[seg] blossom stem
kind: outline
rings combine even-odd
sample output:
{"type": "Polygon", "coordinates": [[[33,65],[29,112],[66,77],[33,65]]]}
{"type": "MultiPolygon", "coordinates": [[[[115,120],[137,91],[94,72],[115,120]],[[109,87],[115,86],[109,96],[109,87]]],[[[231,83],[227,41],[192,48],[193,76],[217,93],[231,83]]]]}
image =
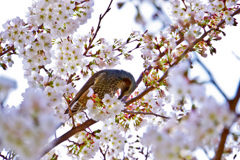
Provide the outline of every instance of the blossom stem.
{"type": "Polygon", "coordinates": [[[55,139],[46,146],[41,157],[48,153],[48,152],[61,143],[65,141],[77,133],[78,133],[85,130],[87,128],[96,123],[98,121],[92,120],[94,119],[90,119],[86,121],[80,125],[75,127],[76,128],[73,128],[64,134],[60,137],[55,139]]]}
{"type": "Polygon", "coordinates": [[[166,119],[170,119],[170,117],[163,116],[155,113],[149,112],[136,112],[132,111],[122,110],[122,112],[132,114],[139,114],[148,115],[152,115],[166,119]]]}
{"type": "Polygon", "coordinates": [[[84,53],[83,54],[83,55],[87,56],[86,55],[91,48],[92,48],[92,44],[98,33],[101,27],[101,22],[102,20],[109,11],[110,11],[112,2],[114,1],[112,0],[111,0],[106,10],[103,14],[104,15],[100,14],[98,23],[97,28],[94,34],[93,33],[93,38],[89,40],[89,44],[84,53]]]}
{"type": "Polygon", "coordinates": [[[208,68],[198,59],[200,58],[196,58],[196,60],[203,68],[207,73],[210,78],[210,82],[214,84],[214,85],[222,95],[225,99],[227,102],[228,100],[228,99],[226,95],[219,86],[219,84],[218,86],[212,75],[208,68]]]}
{"type": "Polygon", "coordinates": [[[13,44],[10,48],[5,51],[1,53],[0,52],[0,56],[2,56],[7,53],[11,51],[12,49],[13,53],[11,54],[15,53],[14,45],[13,44]]]}

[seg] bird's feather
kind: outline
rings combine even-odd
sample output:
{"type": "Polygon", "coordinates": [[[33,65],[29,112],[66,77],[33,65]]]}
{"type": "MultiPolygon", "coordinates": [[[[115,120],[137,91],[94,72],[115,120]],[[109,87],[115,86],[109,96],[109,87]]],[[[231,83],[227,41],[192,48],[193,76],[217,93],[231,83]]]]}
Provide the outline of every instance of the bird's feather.
{"type": "MultiPolygon", "coordinates": [[[[75,103],[82,95],[83,94],[93,85],[94,85],[99,78],[99,77],[104,76],[101,74],[106,74],[101,71],[99,72],[98,72],[91,76],[88,80],[80,90],[75,96],[70,103],[69,106],[72,107],[75,103]]],[[[65,112],[66,115],[69,111],[68,108],[65,112]]]]}

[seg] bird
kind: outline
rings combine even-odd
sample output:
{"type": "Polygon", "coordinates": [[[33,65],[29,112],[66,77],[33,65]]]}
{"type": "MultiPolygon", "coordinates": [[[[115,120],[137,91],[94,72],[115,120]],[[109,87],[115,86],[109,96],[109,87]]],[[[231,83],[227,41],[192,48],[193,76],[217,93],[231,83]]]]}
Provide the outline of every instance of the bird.
{"type": "MultiPolygon", "coordinates": [[[[100,99],[104,98],[105,94],[109,94],[111,98],[112,97],[114,96],[116,92],[120,89],[121,90],[120,94],[118,98],[120,100],[125,96],[129,96],[135,90],[136,86],[137,86],[134,78],[132,74],[128,72],[123,70],[113,69],[106,69],[99,71],[92,75],[79,91],[69,104],[72,114],[73,115],[83,111],[83,110],[87,109],[86,104],[90,97],[87,96],[89,92],[89,88],[92,88],[94,92],[100,99]]],[[[65,112],[65,114],[69,114],[69,116],[71,116],[68,108],[65,112]]]]}

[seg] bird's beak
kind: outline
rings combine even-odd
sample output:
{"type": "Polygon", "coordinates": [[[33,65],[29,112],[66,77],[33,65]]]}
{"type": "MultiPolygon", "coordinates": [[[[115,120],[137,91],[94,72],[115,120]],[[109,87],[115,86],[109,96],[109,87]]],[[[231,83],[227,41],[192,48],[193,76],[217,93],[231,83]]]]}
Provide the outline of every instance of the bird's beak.
{"type": "Polygon", "coordinates": [[[120,101],[122,99],[124,95],[122,91],[120,95],[118,98],[120,101]]]}

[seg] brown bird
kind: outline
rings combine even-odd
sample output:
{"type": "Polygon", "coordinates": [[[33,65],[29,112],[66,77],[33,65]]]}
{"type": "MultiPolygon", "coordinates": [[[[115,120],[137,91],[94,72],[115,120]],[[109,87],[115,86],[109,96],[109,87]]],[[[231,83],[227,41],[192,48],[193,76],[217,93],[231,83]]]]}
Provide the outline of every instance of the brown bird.
{"type": "MultiPolygon", "coordinates": [[[[109,69],[105,69],[107,70],[102,70],[92,75],[89,79],[80,90],[73,99],[70,104],[70,107],[73,115],[86,109],[86,104],[89,98],[87,95],[89,92],[89,88],[92,88],[95,94],[97,94],[100,99],[103,99],[105,94],[109,94],[112,98],[118,90],[119,89],[121,89],[121,95],[117,98],[122,100],[123,96],[127,96],[131,94],[135,89],[136,87],[136,83],[134,78],[131,73],[127,72],[123,70],[109,69]]],[[[65,112],[65,114],[69,113],[69,112],[68,108],[65,112]]]]}

